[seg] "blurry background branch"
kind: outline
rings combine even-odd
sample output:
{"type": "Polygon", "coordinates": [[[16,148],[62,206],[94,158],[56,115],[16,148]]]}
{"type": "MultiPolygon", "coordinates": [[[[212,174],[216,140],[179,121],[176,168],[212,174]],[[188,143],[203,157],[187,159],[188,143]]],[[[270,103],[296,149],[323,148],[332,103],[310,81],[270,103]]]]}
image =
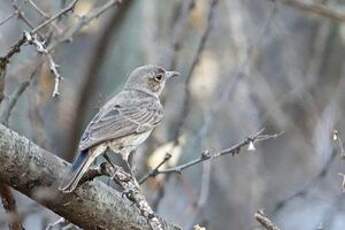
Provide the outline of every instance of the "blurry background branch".
{"type": "Polygon", "coordinates": [[[324,4],[320,3],[303,0],[274,0],[272,1],[277,1],[290,6],[294,7],[303,11],[328,18],[332,20],[340,21],[341,22],[345,22],[345,13],[336,9],[332,9],[332,8],[324,4]]]}

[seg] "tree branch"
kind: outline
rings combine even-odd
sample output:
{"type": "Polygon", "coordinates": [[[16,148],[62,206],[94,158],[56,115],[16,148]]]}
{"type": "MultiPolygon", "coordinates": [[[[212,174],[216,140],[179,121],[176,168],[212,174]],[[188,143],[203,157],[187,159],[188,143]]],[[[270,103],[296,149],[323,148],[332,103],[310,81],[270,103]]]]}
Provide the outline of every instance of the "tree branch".
{"type": "Polygon", "coordinates": [[[340,12],[334,9],[332,9],[328,7],[323,4],[310,2],[304,2],[300,0],[277,0],[283,4],[291,6],[301,10],[307,12],[321,16],[328,18],[332,20],[343,22],[345,22],[345,13],[340,12]]]}
{"type": "MultiPolygon", "coordinates": [[[[0,161],[3,165],[0,169],[0,179],[15,189],[40,203],[75,224],[87,229],[150,229],[150,227],[140,213],[137,208],[133,207],[127,200],[122,198],[120,193],[97,181],[87,182],[77,188],[74,193],[64,194],[60,193],[56,188],[58,184],[63,178],[69,168],[69,164],[51,153],[41,148],[24,137],[0,124],[0,161]]],[[[161,221],[166,227],[166,229],[180,229],[172,225],[161,219],[161,221]]]]}
{"type": "Polygon", "coordinates": [[[20,84],[14,91],[7,101],[5,100],[3,104],[0,116],[0,123],[7,125],[9,120],[9,118],[11,115],[11,113],[19,98],[30,84],[30,80],[20,83],[20,84]]]}
{"type": "Polygon", "coordinates": [[[230,154],[234,155],[239,153],[242,149],[243,147],[248,146],[248,150],[255,150],[254,143],[265,141],[269,139],[271,139],[276,138],[282,134],[282,133],[270,135],[264,135],[262,134],[264,130],[265,129],[262,129],[255,134],[246,138],[239,143],[232,146],[228,148],[222,150],[216,153],[212,154],[208,151],[205,151],[201,153],[199,157],[186,163],[179,165],[175,167],[163,170],[159,170],[159,167],[155,169],[153,173],[149,173],[148,176],[150,177],[154,177],[160,174],[178,173],[180,174],[184,170],[200,163],[204,161],[211,160],[213,160],[221,156],[230,154]]]}
{"type": "Polygon", "coordinates": [[[280,230],[278,226],[277,226],[266,216],[262,210],[258,210],[255,214],[254,216],[257,222],[259,222],[263,228],[264,227],[267,230],[280,230]]]}

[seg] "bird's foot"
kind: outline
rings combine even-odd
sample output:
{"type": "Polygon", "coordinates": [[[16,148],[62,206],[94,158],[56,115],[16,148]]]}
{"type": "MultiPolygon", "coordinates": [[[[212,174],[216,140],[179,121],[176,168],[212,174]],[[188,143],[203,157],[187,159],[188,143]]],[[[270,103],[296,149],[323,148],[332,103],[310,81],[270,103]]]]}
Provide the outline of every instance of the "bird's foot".
{"type": "Polygon", "coordinates": [[[121,196],[122,198],[126,197],[128,200],[132,202],[132,205],[135,204],[134,193],[134,191],[132,190],[127,190],[123,191],[121,196]]]}

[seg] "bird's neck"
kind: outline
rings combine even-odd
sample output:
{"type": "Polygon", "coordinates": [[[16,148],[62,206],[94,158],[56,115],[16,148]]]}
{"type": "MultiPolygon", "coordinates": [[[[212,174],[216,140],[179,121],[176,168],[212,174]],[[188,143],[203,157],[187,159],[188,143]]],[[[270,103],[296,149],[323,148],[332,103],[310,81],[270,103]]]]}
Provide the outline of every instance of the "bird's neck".
{"type": "Polygon", "coordinates": [[[134,87],[128,87],[124,88],[124,90],[131,91],[135,91],[146,94],[147,95],[155,98],[159,98],[159,96],[158,95],[154,93],[149,91],[149,90],[142,89],[134,87]]]}

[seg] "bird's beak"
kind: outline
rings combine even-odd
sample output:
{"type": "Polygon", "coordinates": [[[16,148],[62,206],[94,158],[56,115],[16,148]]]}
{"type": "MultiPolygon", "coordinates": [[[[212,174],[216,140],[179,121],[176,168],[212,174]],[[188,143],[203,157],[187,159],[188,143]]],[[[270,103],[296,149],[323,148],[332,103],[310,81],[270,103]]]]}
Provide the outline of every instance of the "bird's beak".
{"type": "Polygon", "coordinates": [[[173,77],[177,77],[180,76],[180,73],[176,71],[166,71],[167,80],[168,79],[169,79],[173,77]]]}

